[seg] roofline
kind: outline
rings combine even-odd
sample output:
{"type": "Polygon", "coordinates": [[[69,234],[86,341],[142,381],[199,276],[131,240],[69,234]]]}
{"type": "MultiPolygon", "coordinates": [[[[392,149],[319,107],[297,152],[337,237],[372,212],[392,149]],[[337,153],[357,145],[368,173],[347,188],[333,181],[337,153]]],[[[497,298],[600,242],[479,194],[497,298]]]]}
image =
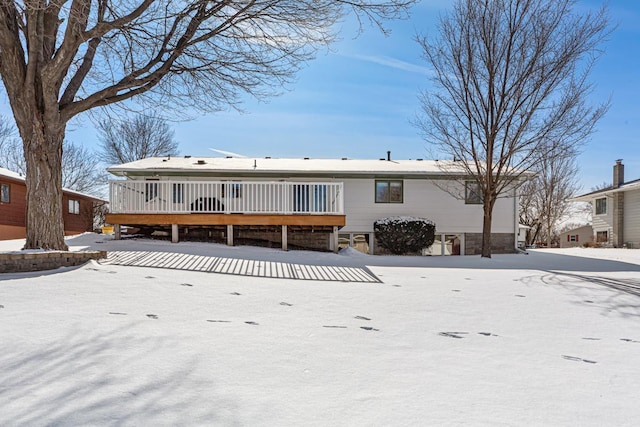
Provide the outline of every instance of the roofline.
{"type": "MultiPolygon", "coordinates": [[[[104,199],[85,193],[63,187],[62,189],[63,193],[76,195],[99,202],[104,202],[108,204],[109,200],[104,199]]],[[[11,182],[25,184],[26,186],[26,179],[23,177],[17,177],[6,175],[0,172],[0,178],[11,182]]]]}
{"type": "Polygon", "coordinates": [[[571,202],[587,202],[596,196],[601,195],[605,196],[616,193],[620,192],[631,191],[635,190],[640,189],[640,186],[630,186],[633,184],[640,184],[640,178],[635,180],[629,181],[622,184],[618,187],[610,187],[603,189],[598,190],[588,193],[567,199],[571,202]]]}

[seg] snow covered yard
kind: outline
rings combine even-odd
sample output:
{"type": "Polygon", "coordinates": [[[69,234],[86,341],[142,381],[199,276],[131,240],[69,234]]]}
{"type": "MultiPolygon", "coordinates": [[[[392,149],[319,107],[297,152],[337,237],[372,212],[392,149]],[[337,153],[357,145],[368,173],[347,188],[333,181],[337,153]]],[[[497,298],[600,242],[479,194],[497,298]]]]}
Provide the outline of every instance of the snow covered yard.
{"type": "MultiPolygon", "coordinates": [[[[399,425],[637,425],[640,409],[637,403],[640,382],[640,251],[580,249],[532,252],[528,255],[495,256],[491,261],[473,257],[419,258],[293,252],[189,243],[177,244],[143,241],[113,241],[93,234],[70,239],[72,247],[117,250],[163,251],[302,264],[365,267],[381,281],[368,283],[270,278],[94,263],[45,273],[0,274],[0,425],[399,425]]],[[[0,250],[16,250],[19,242],[0,242],[0,250]]]]}

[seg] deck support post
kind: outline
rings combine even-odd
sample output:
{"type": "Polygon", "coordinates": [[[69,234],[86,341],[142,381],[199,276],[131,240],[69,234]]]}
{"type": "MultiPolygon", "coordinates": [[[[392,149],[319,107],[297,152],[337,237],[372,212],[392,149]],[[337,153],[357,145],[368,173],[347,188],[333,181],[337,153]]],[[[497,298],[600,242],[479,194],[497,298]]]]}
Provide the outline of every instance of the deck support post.
{"type": "Polygon", "coordinates": [[[338,228],[337,226],[333,226],[332,240],[333,246],[333,251],[334,253],[338,253],[339,249],[339,239],[338,228]]]}
{"type": "Polygon", "coordinates": [[[233,246],[234,244],[234,235],[233,226],[232,224],[228,224],[227,227],[227,245],[229,246],[233,246]]]}
{"type": "Polygon", "coordinates": [[[114,224],[114,239],[116,240],[120,240],[121,238],[121,228],[120,224],[114,224]]]}
{"type": "Polygon", "coordinates": [[[178,243],[179,239],[179,237],[178,224],[172,224],[171,227],[171,239],[172,243],[178,243]]]}
{"type": "Polygon", "coordinates": [[[284,251],[288,251],[288,239],[287,241],[288,233],[288,226],[286,225],[282,225],[281,228],[281,232],[282,250],[284,251]]]}

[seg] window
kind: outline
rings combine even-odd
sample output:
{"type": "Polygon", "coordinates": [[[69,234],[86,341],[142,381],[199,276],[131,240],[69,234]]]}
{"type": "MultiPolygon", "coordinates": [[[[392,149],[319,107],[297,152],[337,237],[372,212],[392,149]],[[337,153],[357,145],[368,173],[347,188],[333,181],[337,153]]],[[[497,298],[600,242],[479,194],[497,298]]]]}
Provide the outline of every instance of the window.
{"type": "Polygon", "coordinates": [[[241,198],[242,196],[242,184],[237,183],[230,183],[222,185],[222,192],[221,196],[224,197],[228,196],[229,198],[241,198]],[[227,194],[228,191],[228,195],[227,194]]]}
{"type": "Polygon", "coordinates": [[[483,204],[482,193],[480,186],[480,184],[474,181],[467,181],[465,184],[465,204],[483,204]]]}
{"type": "Polygon", "coordinates": [[[375,203],[403,203],[403,180],[375,180],[375,203]]]}
{"type": "Polygon", "coordinates": [[[294,212],[327,212],[327,186],[322,184],[293,184],[293,208],[294,212]]]}
{"type": "Polygon", "coordinates": [[[578,242],[579,240],[578,235],[567,235],[568,239],[566,239],[570,242],[578,242]]]}
{"type": "Polygon", "coordinates": [[[173,203],[183,203],[184,185],[184,184],[179,183],[175,183],[172,185],[173,203]]]}
{"type": "Polygon", "coordinates": [[[606,214],[607,212],[607,199],[605,198],[599,198],[601,199],[596,199],[595,212],[596,215],[606,214]]]}
{"type": "Polygon", "coordinates": [[[68,204],[68,212],[71,214],[79,214],[80,212],[80,205],[78,200],[69,199],[68,204]]]}
{"type": "Polygon", "coordinates": [[[151,182],[147,182],[146,184],[145,182],[145,201],[147,202],[157,197],[158,195],[158,183],[151,182]]]}
{"type": "Polygon", "coordinates": [[[600,243],[604,243],[608,242],[608,232],[606,231],[600,231],[596,233],[596,242],[600,243]]]}
{"type": "Polygon", "coordinates": [[[9,203],[10,201],[10,185],[8,184],[2,184],[0,187],[0,202],[5,203],[9,203]]]}

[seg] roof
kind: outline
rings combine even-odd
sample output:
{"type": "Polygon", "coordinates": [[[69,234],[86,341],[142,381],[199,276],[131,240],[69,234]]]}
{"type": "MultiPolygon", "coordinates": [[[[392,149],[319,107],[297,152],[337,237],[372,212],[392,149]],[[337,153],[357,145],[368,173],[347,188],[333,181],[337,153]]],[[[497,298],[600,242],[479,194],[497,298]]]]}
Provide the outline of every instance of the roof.
{"type": "Polygon", "coordinates": [[[588,193],[571,198],[569,201],[576,202],[587,202],[591,200],[601,196],[605,196],[616,193],[621,192],[636,190],[640,190],[640,178],[632,181],[626,182],[617,187],[612,186],[607,188],[598,190],[588,193]]]}
{"type": "MultiPolygon", "coordinates": [[[[0,167],[0,177],[4,177],[7,178],[24,183],[26,179],[21,175],[11,170],[0,167]]],[[[108,202],[108,200],[105,200],[98,197],[66,188],[62,188],[65,193],[77,195],[85,198],[92,199],[96,201],[108,202]]]]}
{"type": "Polygon", "coordinates": [[[195,172],[200,175],[322,175],[339,176],[396,175],[400,176],[423,175],[443,176],[452,174],[467,175],[460,162],[454,161],[422,160],[351,159],[273,158],[196,157],[186,156],[184,157],[157,157],[144,159],[116,166],[111,166],[107,170],[114,175],[123,176],[147,175],[153,173],[168,175],[191,175],[195,172]]]}

